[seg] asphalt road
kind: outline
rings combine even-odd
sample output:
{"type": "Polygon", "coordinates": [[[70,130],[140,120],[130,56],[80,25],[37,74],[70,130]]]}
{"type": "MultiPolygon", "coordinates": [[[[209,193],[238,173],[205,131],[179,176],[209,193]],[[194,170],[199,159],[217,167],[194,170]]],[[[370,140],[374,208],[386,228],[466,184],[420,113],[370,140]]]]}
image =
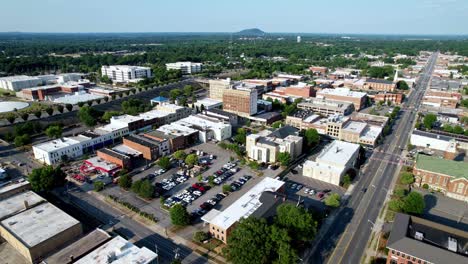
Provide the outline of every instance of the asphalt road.
{"type": "Polygon", "coordinates": [[[134,240],[137,246],[144,246],[153,251],[157,250],[160,264],[167,263],[171,263],[175,256],[175,251],[178,250],[179,258],[183,260],[183,263],[197,263],[195,264],[209,263],[206,258],[199,255],[183,245],[177,244],[170,239],[164,237],[147,228],[143,225],[135,221],[129,217],[100,200],[76,187],[68,189],[68,195],[64,193],[63,198],[68,197],[73,204],[95,218],[103,224],[113,226],[114,230],[126,238],[134,240]]]}
{"type": "Polygon", "coordinates": [[[433,54],[420,78],[416,88],[410,95],[393,127],[393,131],[386,138],[383,144],[376,149],[361,171],[355,190],[335,219],[330,228],[318,241],[314,241],[315,246],[304,254],[304,263],[360,263],[368,242],[374,224],[389,192],[393,178],[400,165],[402,151],[406,146],[413,127],[413,122],[417,112],[413,110],[418,108],[430,79],[437,56],[437,54],[433,54]]]}

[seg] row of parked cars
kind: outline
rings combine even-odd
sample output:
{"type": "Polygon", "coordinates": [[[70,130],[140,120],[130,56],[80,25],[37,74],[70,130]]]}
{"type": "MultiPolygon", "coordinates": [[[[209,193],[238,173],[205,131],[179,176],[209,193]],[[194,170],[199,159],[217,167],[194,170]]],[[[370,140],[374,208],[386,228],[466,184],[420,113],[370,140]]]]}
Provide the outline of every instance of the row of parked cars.
{"type": "Polygon", "coordinates": [[[319,199],[321,200],[332,191],[330,189],[326,189],[319,191],[315,189],[309,187],[305,187],[301,184],[295,183],[289,183],[289,188],[296,191],[301,191],[299,190],[303,189],[304,194],[314,196],[314,195],[319,199]]]}
{"type": "Polygon", "coordinates": [[[230,184],[232,190],[235,191],[239,190],[246,182],[252,178],[253,177],[249,175],[245,175],[243,176],[237,180],[230,184]]]}
{"type": "Polygon", "coordinates": [[[211,209],[218,203],[228,195],[227,193],[218,193],[211,198],[209,199],[205,202],[201,204],[199,208],[192,211],[191,214],[192,218],[194,218],[198,216],[202,216],[208,212],[211,209]]]}
{"type": "Polygon", "coordinates": [[[165,201],[164,205],[168,207],[171,207],[176,204],[180,204],[184,206],[188,206],[190,204],[195,200],[203,195],[206,191],[210,189],[210,187],[206,185],[198,183],[195,183],[190,187],[176,194],[169,198],[165,201]]]}
{"type": "MultiPolygon", "coordinates": [[[[219,185],[226,181],[229,177],[233,176],[233,175],[240,169],[235,167],[238,166],[234,163],[228,162],[230,163],[225,164],[220,170],[216,171],[213,175],[214,179],[213,182],[217,185],[219,185]]],[[[209,181],[209,179],[210,178],[206,177],[202,180],[204,183],[208,183],[209,181]]]]}
{"type": "Polygon", "coordinates": [[[167,179],[163,179],[161,183],[162,184],[161,188],[167,191],[168,191],[172,189],[179,184],[180,184],[188,180],[189,178],[188,176],[183,173],[183,171],[179,171],[171,176],[171,177],[167,179]]]}

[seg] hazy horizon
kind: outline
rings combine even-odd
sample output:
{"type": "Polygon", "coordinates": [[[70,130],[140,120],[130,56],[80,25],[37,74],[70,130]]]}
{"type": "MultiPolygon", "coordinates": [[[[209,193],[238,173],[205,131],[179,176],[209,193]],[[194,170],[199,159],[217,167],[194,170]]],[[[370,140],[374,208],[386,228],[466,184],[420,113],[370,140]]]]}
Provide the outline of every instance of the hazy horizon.
{"type": "Polygon", "coordinates": [[[217,33],[230,33],[249,28],[259,28],[265,32],[279,33],[390,35],[468,35],[468,0],[401,0],[387,1],[357,0],[353,1],[337,0],[316,3],[305,0],[297,0],[292,3],[278,0],[260,1],[241,0],[229,2],[223,2],[211,0],[197,1],[158,2],[147,0],[132,2],[121,0],[82,0],[74,4],[65,0],[46,0],[42,1],[24,0],[6,1],[2,6],[2,22],[0,26],[0,32],[51,33],[217,33]]]}

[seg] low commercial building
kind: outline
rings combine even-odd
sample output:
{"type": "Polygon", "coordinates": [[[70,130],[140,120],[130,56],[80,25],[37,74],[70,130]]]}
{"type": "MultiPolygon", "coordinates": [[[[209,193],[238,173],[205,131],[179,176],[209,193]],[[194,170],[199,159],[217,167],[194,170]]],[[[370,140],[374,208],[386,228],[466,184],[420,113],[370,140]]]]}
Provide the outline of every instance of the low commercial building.
{"type": "Polygon", "coordinates": [[[456,108],[458,104],[462,97],[461,93],[455,92],[442,91],[432,90],[427,90],[423,98],[422,103],[424,105],[428,105],[436,107],[452,108],[452,109],[456,108]]]}
{"type": "Polygon", "coordinates": [[[324,99],[340,101],[347,102],[354,104],[355,110],[359,110],[363,107],[364,107],[367,101],[367,94],[363,92],[360,92],[352,91],[348,88],[343,88],[329,89],[327,88],[317,92],[317,96],[316,97],[320,99],[324,99]]]}
{"type": "Polygon", "coordinates": [[[467,202],[468,202],[468,162],[448,160],[430,156],[418,154],[413,169],[413,173],[415,176],[415,183],[421,187],[425,185],[434,190],[440,191],[449,197],[467,202]]]}
{"type": "Polygon", "coordinates": [[[326,116],[330,116],[338,114],[344,115],[348,115],[352,113],[355,109],[353,103],[342,101],[315,98],[311,98],[306,101],[296,105],[300,109],[312,111],[318,114],[326,116]]]}
{"type": "Polygon", "coordinates": [[[189,74],[198,73],[202,71],[202,63],[198,63],[187,61],[188,62],[183,62],[167,63],[166,65],[166,69],[169,70],[180,70],[182,74],[189,74]]]}
{"type": "Polygon", "coordinates": [[[31,189],[31,185],[30,185],[29,181],[22,179],[10,182],[7,184],[0,187],[0,200],[3,200],[16,194],[24,192],[31,189]]]}
{"type": "Polygon", "coordinates": [[[218,100],[209,98],[204,98],[200,99],[196,99],[198,100],[194,103],[193,102],[194,108],[201,110],[207,110],[221,108],[221,107],[223,104],[222,100],[218,100]]]}
{"type": "Polygon", "coordinates": [[[24,75],[20,75],[16,76],[12,76],[4,77],[0,78],[0,88],[13,91],[19,91],[23,89],[28,88],[35,87],[43,84],[44,82],[43,80],[37,77],[33,77],[24,75]]]}
{"type": "MultiPolygon", "coordinates": [[[[131,167],[131,158],[128,156],[111,149],[105,148],[103,148],[97,151],[97,157],[98,157],[105,161],[115,164],[119,166],[119,168],[130,169],[131,167]]],[[[103,168],[103,172],[109,173],[109,169],[103,168]]]]}
{"type": "Polygon", "coordinates": [[[251,134],[247,136],[246,143],[246,150],[248,158],[261,162],[269,163],[273,163],[277,162],[279,153],[284,152],[288,153],[292,160],[302,154],[303,138],[299,134],[299,130],[290,126],[284,126],[274,131],[264,130],[256,134],[251,134]]]}
{"type": "Polygon", "coordinates": [[[164,125],[153,131],[145,133],[144,136],[149,137],[156,140],[161,140],[165,139],[168,140],[171,151],[172,152],[182,149],[184,149],[194,144],[199,141],[199,134],[198,136],[199,131],[189,126],[178,123],[173,123],[168,125],[164,125]]]}
{"type": "Polygon", "coordinates": [[[122,264],[127,263],[150,264],[155,262],[158,256],[157,254],[145,247],[140,248],[120,236],[117,236],[112,239],[75,262],[75,264],[96,264],[109,263],[122,264]]]}
{"type": "Polygon", "coordinates": [[[359,155],[360,145],[337,140],[336,140],[324,148],[315,161],[308,160],[304,163],[303,170],[303,176],[312,178],[333,184],[338,185],[342,182],[343,178],[346,174],[357,174],[356,170],[356,166],[359,155]]]}
{"type": "Polygon", "coordinates": [[[443,135],[436,134],[429,132],[417,130],[413,130],[410,139],[410,144],[416,147],[423,148],[440,151],[444,152],[444,157],[447,159],[453,159],[456,157],[458,150],[458,143],[455,138],[443,135]]]}
{"type": "Polygon", "coordinates": [[[152,76],[151,67],[144,67],[124,65],[111,65],[109,66],[102,66],[101,69],[102,76],[106,76],[113,81],[118,82],[137,82],[145,78],[151,78],[152,76]]]}
{"type": "Polygon", "coordinates": [[[396,88],[396,84],[395,82],[382,79],[375,79],[369,78],[368,80],[367,78],[363,86],[364,91],[365,90],[369,90],[382,91],[393,92],[396,88]]]}
{"type": "Polygon", "coordinates": [[[172,125],[176,125],[188,127],[197,130],[199,134],[199,142],[207,142],[212,139],[220,141],[230,138],[232,135],[232,126],[221,119],[210,117],[206,115],[202,114],[197,114],[180,120],[171,124],[172,125]]]}
{"type": "Polygon", "coordinates": [[[80,222],[46,201],[38,195],[30,191],[28,191],[8,198],[4,200],[0,201],[0,235],[13,247],[31,263],[36,263],[44,257],[61,247],[66,243],[71,241],[82,234],[82,228],[80,222]]]}
{"type": "Polygon", "coordinates": [[[237,222],[252,215],[253,216],[262,205],[261,197],[264,192],[283,192],[285,183],[282,181],[267,177],[266,177],[253,187],[222,212],[215,209],[213,209],[204,216],[203,215],[202,220],[209,224],[209,231],[213,238],[220,239],[223,243],[227,244],[229,236],[235,228],[237,222]]]}
{"type": "Polygon", "coordinates": [[[159,156],[159,144],[145,137],[137,135],[130,135],[124,138],[123,139],[123,144],[142,153],[143,158],[147,159],[148,160],[153,160],[158,158],[159,156]]]}
{"type": "Polygon", "coordinates": [[[328,68],[326,67],[317,66],[313,66],[309,67],[309,71],[310,71],[313,73],[311,74],[318,75],[324,75],[328,72],[328,68]]]}
{"type": "Polygon", "coordinates": [[[387,244],[388,251],[387,264],[443,263],[466,263],[468,258],[466,247],[468,240],[468,231],[457,229],[418,217],[397,213],[394,220],[393,225],[387,244]]]}
{"type": "Polygon", "coordinates": [[[215,109],[210,109],[205,111],[204,113],[205,115],[213,117],[224,120],[226,122],[230,123],[232,127],[233,126],[237,126],[239,122],[239,118],[238,115],[219,109],[213,108],[215,109]]]}

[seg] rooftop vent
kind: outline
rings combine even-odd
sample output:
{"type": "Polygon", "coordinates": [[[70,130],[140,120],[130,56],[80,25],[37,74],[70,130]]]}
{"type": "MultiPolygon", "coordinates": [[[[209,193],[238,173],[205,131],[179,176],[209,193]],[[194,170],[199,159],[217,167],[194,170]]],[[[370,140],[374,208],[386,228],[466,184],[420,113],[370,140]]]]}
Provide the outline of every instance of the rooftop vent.
{"type": "Polygon", "coordinates": [[[414,234],[415,239],[422,241],[424,238],[424,234],[421,232],[416,231],[415,236],[414,234]]]}
{"type": "Polygon", "coordinates": [[[110,252],[107,256],[107,263],[111,263],[115,261],[116,259],[117,261],[117,258],[115,252],[110,252]]]}
{"type": "Polygon", "coordinates": [[[448,250],[455,252],[457,252],[457,239],[456,239],[452,237],[448,237],[448,250]]]}

